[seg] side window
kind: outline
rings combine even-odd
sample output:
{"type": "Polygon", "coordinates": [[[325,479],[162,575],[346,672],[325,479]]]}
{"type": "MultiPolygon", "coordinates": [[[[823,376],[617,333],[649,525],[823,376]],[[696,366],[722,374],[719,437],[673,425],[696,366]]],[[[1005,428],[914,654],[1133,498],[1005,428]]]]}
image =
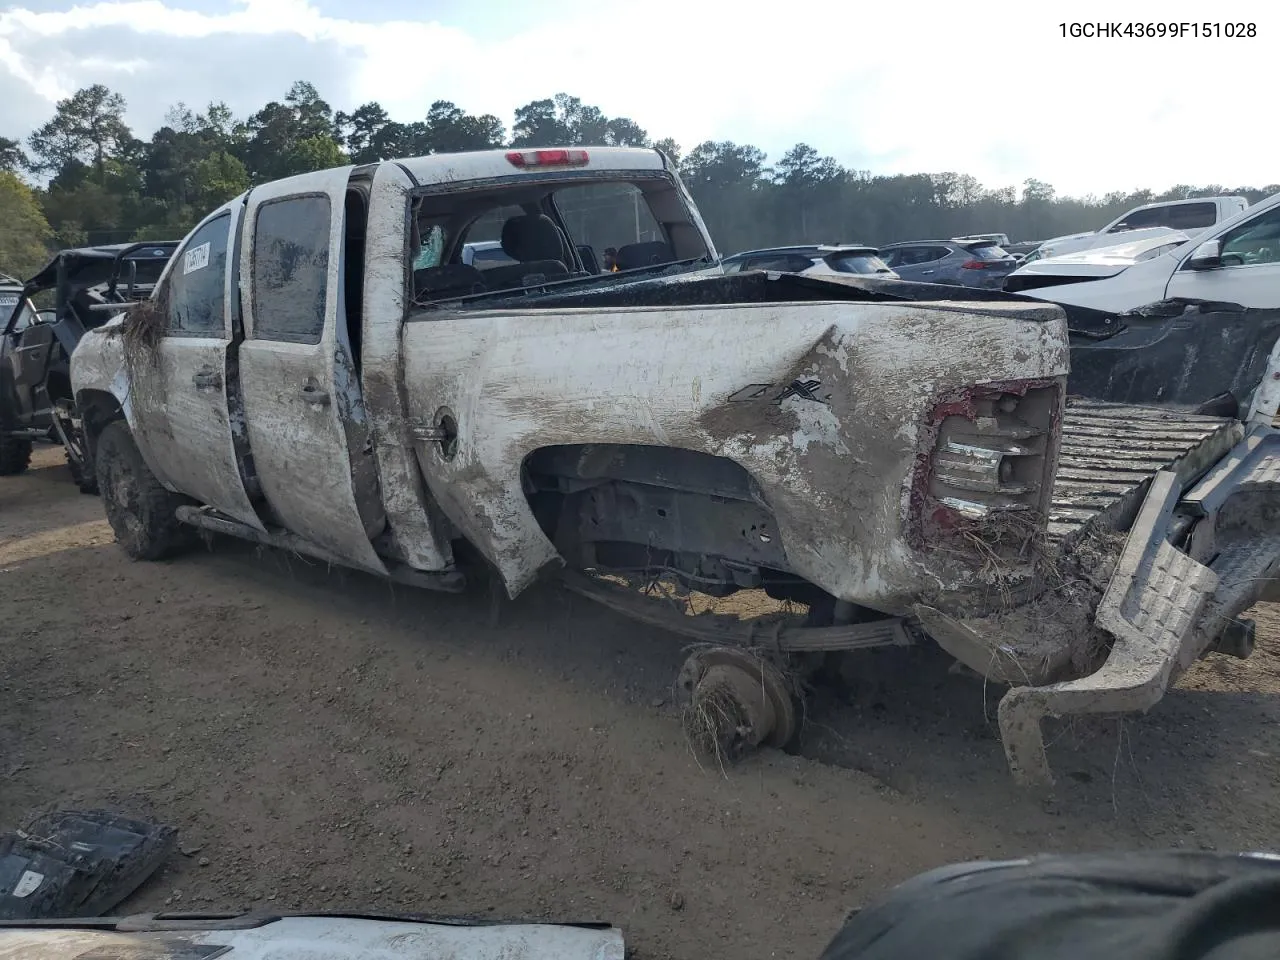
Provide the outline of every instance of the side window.
{"type": "Polygon", "coordinates": [[[252,265],[254,338],[308,344],[320,343],[324,325],[329,259],[331,213],[329,198],[320,194],[266,202],[259,208],[254,232],[252,265]]]}
{"type": "Polygon", "coordinates": [[[1182,230],[1198,230],[1210,227],[1217,221],[1217,207],[1215,203],[1208,203],[1186,204],[1169,208],[1167,215],[1161,220],[1160,225],[1182,230]]]}
{"type": "Polygon", "coordinates": [[[168,304],[168,336],[225,338],[225,286],[228,244],[231,216],[227,214],[208,222],[196,232],[178,254],[164,296],[168,304]]]}
{"type": "Polygon", "coordinates": [[[1109,229],[1107,233],[1116,233],[1162,225],[1161,221],[1167,217],[1169,207],[1154,207],[1149,209],[1135,211],[1127,215],[1124,220],[1109,229]]]}
{"type": "Polygon", "coordinates": [[[1280,207],[1275,207],[1255,219],[1240,225],[1223,235],[1222,258],[1225,265],[1233,266],[1276,263],[1280,261],[1280,207]]]}

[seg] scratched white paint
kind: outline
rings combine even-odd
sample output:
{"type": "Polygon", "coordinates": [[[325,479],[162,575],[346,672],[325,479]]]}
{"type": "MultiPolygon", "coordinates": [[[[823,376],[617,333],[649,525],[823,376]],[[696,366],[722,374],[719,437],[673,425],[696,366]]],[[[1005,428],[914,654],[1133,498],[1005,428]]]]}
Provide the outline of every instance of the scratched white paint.
{"type": "MultiPolygon", "coordinates": [[[[995,380],[1064,377],[1069,361],[1061,309],[1050,305],[797,303],[440,314],[399,327],[405,296],[403,269],[407,180],[389,163],[379,171],[370,212],[364,311],[362,384],[383,506],[398,544],[413,567],[439,570],[451,561],[449,543],[431,522],[428,497],[496,565],[513,597],[559,557],[532,517],[521,483],[521,463],[531,451],[552,444],[611,443],[662,444],[729,458],[743,466],[762,488],[794,571],[839,597],[904,614],[922,591],[939,585],[938,570],[906,545],[903,528],[920,422],[941,391],[995,380]],[[755,383],[779,392],[796,377],[820,379],[829,406],[791,397],[778,405],[728,403],[728,397],[755,383]],[[410,440],[409,421],[433,426],[445,409],[458,420],[457,456],[446,461],[438,444],[410,440]],[[427,492],[419,487],[414,459],[426,478],[427,492]]],[[[243,299],[250,338],[239,352],[246,427],[265,494],[289,529],[367,569],[383,572],[356,504],[341,410],[359,401],[345,394],[325,408],[297,396],[306,378],[328,392],[355,390],[335,374],[340,275],[336,256],[330,260],[330,303],[323,342],[315,347],[253,340],[252,295],[246,284],[243,299]]],[[[427,157],[405,162],[420,180],[439,182],[511,174],[514,169],[499,152],[461,157],[427,157]]],[[[351,168],[294,177],[253,191],[250,218],[264,199],[322,189],[335,201],[331,241],[339,250],[343,191],[351,168]]],[[[593,161],[617,170],[660,170],[660,158],[649,150],[592,151],[593,161]]],[[[84,381],[119,386],[119,364],[104,351],[79,365],[84,381]]],[[[250,278],[253,247],[245,243],[240,269],[250,278]]]]}
{"type": "Polygon", "coordinates": [[[366,271],[363,298],[362,349],[362,391],[372,431],[382,499],[392,531],[409,567],[430,572],[448,568],[454,559],[448,538],[437,529],[428,510],[427,494],[420,475],[409,430],[401,382],[401,328],[406,309],[406,255],[411,180],[398,165],[387,163],[379,165],[371,187],[365,255],[366,271]]]}
{"type": "Polygon", "coordinates": [[[1250,424],[1270,427],[1273,423],[1280,405],[1280,341],[1276,342],[1271,352],[1260,383],[1255,392],[1248,418],[1250,424]]]}
{"type": "Polygon", "coordinates": [[[617,928],[594,929],[546,924],[476,925],[439,924],[321,917],[287,917],[252,929],[122,933],[107,931],[38,928],[0,929],[0,960],[73,960],[92,951],[104,955],[162,957],[176,954],[175,944],[228,946],[235,960],[434,960],[439,957],[460,960],[624,960],[624,940],[617,928]]]}
{"type": "Polygon", "coordinates": [[[253,243],[247,242],[242,246],[241,276],[245,294],[242,299],[247,338],[239,349],[240,376],[248,436],[258,478],[267,501],[289,530],[370,572],[385,574],[387,569],[370,542],[365,520],[357,506],[346,429],[340,417],[345,401],[340,397],[335,358],[340,343],[336,325],[343,319],[344,292],[342,282],[343,209],[350,167],[298,176],[259,187],[250,194],[245,231],[246,240],[252,237],[260,205],[273,199],[300,193],[326,193],[330,196],[331,218],[326,313],[322,338],[319,344],[300,344],[254,338],[253,243]],[[310,403],[302,393],[309,384],[330,398],[329,404],[310,403]]]}
{"type": "Polygon", "coordinates": [[[922,419],[939,391],[992,380],[1064,376],[1067,371],[1066,329],[1060,309],[1046,306],[1039,322],[1018,318],[1025,305],[977,304],[968,312],[917,304],[812,303],[728,305],[681,309],[564,310],[532,315],[493,311],[455,314],[406,326],[405,377],[411,415],[426,418],[448,406],[458,418],[458,454],[447,462],[433,445],[423,448],[422,461],[429,485],[448,514],[498,568],[514,596],[556,555],[530,513],[520,484],[520,464],[532,450],[551,444],[602,443],[667,444],[734,459],[755,477],[776,516],[780,535],[797,572],[840,597],[894,607],[927,580],[904,546],[902,498],[915,458],[913,423],[922,419]],[[844,391],[826,414],[795,415],[796,400],[776,409],[784,419],[772,425],[744,407],[740,415],[726,398],[755,382],[787,385],[793,371],[824,364],[823,379],[844,391]],[[701,401],[691,402],[688,384],[701,381],[701,401]],[[832,349],[848,359],[843,369],[828,357],[832,349]]]}
{"type": "MultiPolygon", "coordinates": [[[[134,379],[130,391],[134,417],[131,426],[136,444],[153,471],[168,486],[259,530],[265,529],[248,498],[237,461],[234,435],[235,423],[230,411],[227,392],[228,354],[232,344],[234,292],[228,268],[223,274],[223,329],[219,337],[161,337],[149,363],[145,361],[126,372],[134,379]]],[[[244,203],[237,198],[206,219],[189,234],[171,260],[185,264],[184,252],[203,225],[227,211],[227,251],[234,249],[234,235],[244,203]]],[[[161,297],[164,289],[158,284],[154,296],[161,297]]]]}
{"type": "MultiPolygon", "coordinates": [[[[506,151],[480,151],[451,154],[444,153],[406,159],[400,162],[420,183],[427,184],[482,180],[519,175],[534,178],[548,175],[548,169],[518,168],[506,159],[506,151]]],[[[562,173],[565,169],[649,172],[662,171],[662,159],[656,150],[630,147],[587,147],[588,163],[585,167],[555,169],[553,173],[562,173]]]]}

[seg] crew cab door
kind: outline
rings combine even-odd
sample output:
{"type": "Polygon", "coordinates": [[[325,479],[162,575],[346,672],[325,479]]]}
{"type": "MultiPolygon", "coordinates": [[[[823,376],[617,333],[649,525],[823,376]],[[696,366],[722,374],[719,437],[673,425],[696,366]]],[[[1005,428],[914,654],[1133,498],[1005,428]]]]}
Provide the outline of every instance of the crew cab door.
{"type": "Polygon", "coordinates": [[[264,528],[247,495],[237,456],[237,434],[241,434],[239,409],[229,395],[235,309],[233,238],[243,205],[239,199],[211,215],[193,231],[173,257],[157,287],[154,304],[163,311],[164,330],[151,357],[131,365],[128,400],[134,439],[154,473],[168,486],[259,530],[264,528]]]}
{"type": "Polygon", "coordinates": [[[265,185],[250,192],[245,221],[241,267],[245,332],[238,362],[249,442],[259,483],[272,512],[287,529],[356,566],[381,574],[387,570],[370,543],[385,527],[349,328],[347,270],[362,271],[362,262],[347,263],[345,206],[351,167],[308,174],[265,185]]]}

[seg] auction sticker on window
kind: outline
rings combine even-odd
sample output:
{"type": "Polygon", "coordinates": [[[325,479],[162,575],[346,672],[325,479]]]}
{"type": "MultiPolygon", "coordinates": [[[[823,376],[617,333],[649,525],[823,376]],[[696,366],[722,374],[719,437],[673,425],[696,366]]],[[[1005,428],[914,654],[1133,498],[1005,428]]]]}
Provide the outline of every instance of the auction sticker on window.
{"type": "Polygon", "coordinates": [[[184,275],[206,268],[209,264],[211,243],[206,242],[186,252],[184,256],[183,271],[184,275]]]}

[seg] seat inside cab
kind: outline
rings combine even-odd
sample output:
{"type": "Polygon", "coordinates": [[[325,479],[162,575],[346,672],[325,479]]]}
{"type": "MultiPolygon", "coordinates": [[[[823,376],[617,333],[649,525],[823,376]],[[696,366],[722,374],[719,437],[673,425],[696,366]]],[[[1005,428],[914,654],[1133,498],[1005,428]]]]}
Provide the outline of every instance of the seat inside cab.
{"type": "Polygon", "coordinates": [[[415,201],[412,235],[414,305],[536,287],[570,279],[644,268],[707,255],[705,245],[670,179],[629,180],[606,181],[577,179],[558,183],[516,183],[475,191],[426,193],[415,201]]]}

